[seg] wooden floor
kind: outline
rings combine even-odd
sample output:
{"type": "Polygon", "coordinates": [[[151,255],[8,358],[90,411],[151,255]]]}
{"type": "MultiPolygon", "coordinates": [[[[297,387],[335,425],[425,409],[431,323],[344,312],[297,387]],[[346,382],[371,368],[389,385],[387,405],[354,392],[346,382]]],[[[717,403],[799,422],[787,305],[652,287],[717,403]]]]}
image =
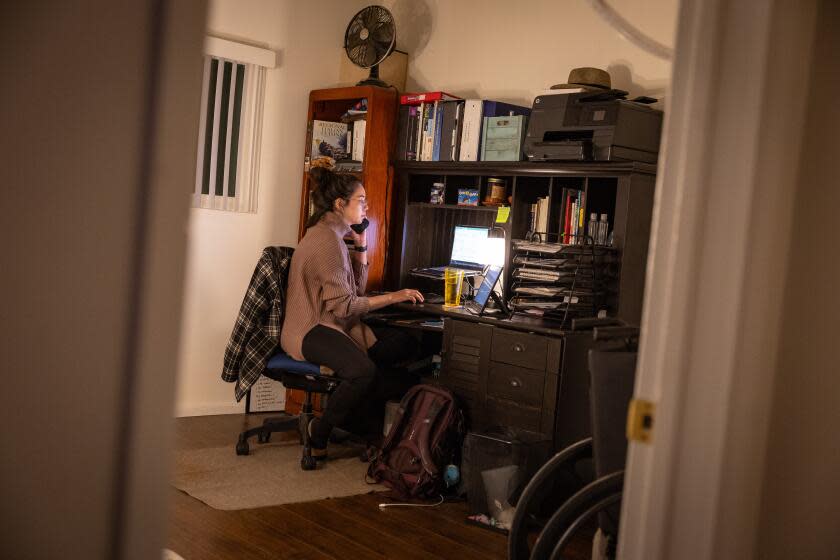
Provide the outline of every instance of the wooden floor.
{"type": "MultiPolygon", "coordinates": [[[[216,510],[174,488],[171,492],[170,523],[167,547],[189,560],[273,558],[318,559],[328,558],[345,559],[390,558],[409,559],[451,558],[466,559],[502,559],[506,557],[506,540],[503,535],[465,524],[466,503],[449,503],[433,508],[390,508],[383,511],[377,507],[384,499],[374,494],[239,511],[216,510]]],[[[182,449],[230,444],[232,454],[237,432],[261,422],[261,415],[228,415],[176,419],[177,446],[182,449]]]]}

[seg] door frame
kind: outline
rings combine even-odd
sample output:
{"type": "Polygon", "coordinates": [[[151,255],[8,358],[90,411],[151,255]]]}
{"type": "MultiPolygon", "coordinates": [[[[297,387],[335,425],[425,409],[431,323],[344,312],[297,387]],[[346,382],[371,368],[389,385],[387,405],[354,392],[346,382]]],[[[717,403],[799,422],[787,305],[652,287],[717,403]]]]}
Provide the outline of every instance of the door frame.
{"type": "Polygon", "coordinates": [[[680,8],[669,107],[665,123],[652,226],[635,396],[656,404],[652,443],[629,443],[619,546],[620,559],[645,559],[690,558],[751,558],[756,536],[786,268],[791,238],[792,210],[809,79],[817,0],[795,1],[726,2],[722,0],[683,0],[680,8]]]}

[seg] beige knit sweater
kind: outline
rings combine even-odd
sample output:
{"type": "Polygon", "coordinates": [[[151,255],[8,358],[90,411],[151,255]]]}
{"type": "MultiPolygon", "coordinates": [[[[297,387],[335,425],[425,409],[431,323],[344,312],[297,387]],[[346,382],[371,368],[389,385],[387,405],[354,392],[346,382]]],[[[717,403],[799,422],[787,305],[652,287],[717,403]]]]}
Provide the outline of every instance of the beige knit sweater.
{"type": "Polygon", "coordinates": [[[343,238],[350,230],[343,220],[333,212],[329,212],[315,225],[309,228],[293,254],[289,274],[284,319],[280,340],[283,350],[296,360],[304,360],[302,353],[303,338],[314,326],[319,324],[336,329],[346,334],[365,352],[377,340],[368,326],[361,322],[361,317],[369,311],[369,300],[364,296],[368,272],[368,265],[363,265],[351,257],[343,238]]]}

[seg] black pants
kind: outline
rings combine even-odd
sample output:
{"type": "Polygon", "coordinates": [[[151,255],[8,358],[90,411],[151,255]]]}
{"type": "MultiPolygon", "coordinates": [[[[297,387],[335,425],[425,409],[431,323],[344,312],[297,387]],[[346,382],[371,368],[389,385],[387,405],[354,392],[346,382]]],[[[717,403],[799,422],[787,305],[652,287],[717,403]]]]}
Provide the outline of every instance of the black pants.
{"type": "Polygon", "coordinates": [[[384,327],[372,328],[378,341],[365,353],[346,335],[334,329],[321,325],[317,325],[303,338],[302,351],[305,360],[329,367],[342,382],[329,397],[327,407],[313,435],[317,440],[325,441],[334,427],[341,427],[357,433],[363,432],[381,420],[385,402],[390,399],[400,398],[407,389],[418,382],[419,378],[396,366],[417,357],[418,349],[417,341],[403,330],[384,327]]]}

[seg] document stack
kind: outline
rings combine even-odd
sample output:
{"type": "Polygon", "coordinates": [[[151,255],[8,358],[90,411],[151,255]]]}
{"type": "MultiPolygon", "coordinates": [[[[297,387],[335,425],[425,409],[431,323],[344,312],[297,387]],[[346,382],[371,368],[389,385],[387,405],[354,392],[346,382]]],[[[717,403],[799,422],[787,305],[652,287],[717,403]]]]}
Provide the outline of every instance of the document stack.
{"type": "Polygon", "coordinates": [[[566,244],[540,241],[514,240],[513,245],[511,298],[510,307],[516,313],[541,316],[545,318],[560,321],[567,326],[573,318],[597,316],[601,311],[609,314],[615,309],[618,275],[618,250],[608,246],[566,244]]]}

